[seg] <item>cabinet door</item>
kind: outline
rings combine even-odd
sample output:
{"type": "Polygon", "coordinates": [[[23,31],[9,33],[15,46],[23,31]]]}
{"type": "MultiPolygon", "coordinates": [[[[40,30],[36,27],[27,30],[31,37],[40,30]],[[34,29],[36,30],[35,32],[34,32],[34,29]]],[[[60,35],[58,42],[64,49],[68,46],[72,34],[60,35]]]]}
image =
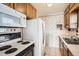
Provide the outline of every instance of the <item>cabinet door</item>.
{"type": "Polygon", "coordinates": [[[74,3],[70,3],[70,9],[76,4],[74,3]]]}
{"type": "Polygon", "coordinates": [[[70,14],[68,13],[64,15],[64,27],[68,29],[70,28],[70,14]]]}
{"type": "Polygon", "coordinates": [[[64,14],[64,26],[66,29],[67,22],[66,18],[67,18],[66,14],[64,14]]]}
{"type": "Polygon", "coordinates": [[[64,56],[68,56],[67,50],[64,49],[64,56]]]}
{"type": "Polygon", "coordinates": [[[69,49],[68,50],[68,56],[73,56],[73,54],[71,53],[69,49]]]}
{"type": "Polygon", "coordinates": [[[33,10],[33,16],[32,14],[33,18],[36,18],[36,12],[37,12],[35,8],[31,9],[33,10]]]}
{"type": "Polygon", "coordinates": [[[64,13],[64,28],[66,28],[66,15],[64,13]]]}
{"type": "Polygon", "coordinates": [[[60,37],[59,38],[59,47],[61,55],[62,56],[64,56],[64,52],[63,43],[60,37]]]}
{"type": "Polygon", "coordinates": [[[70,27],[70,13],[67,13],[67,24],[69,30],[70,27]]]}
{"type": "Polygon", "coordinates": [[[64,13],[64,27],[68,29],[70,28],[70,6],[69,4],[64,13]]]}
{"type": "Polygon", "coordinates": [[[32,10],[32,5],[31,4],[27,4],[27,16],[28,18],[32,18],[33,11],[32,10]]]}
{"type": "Polygon", "coordinates": [[[4,4],[11,8],[14,8],[13,3],[2,3],[4,4]]]}
{"type": "Polygon", "coordinates": [[[70,4],[71,8],[70,7],[70,12],[72,12],[79,9],[79,3],[74,3],[70,4]]]}
{"type": "MultiPolygon", "coordinates": [[[[79,32],[79,11],[78,9],[77,16],[77,29],[79,32]]],[[[78,5],[79,7],[79,4],[78,5]]]]}
{"type": "Polygon", "coordinates": [[[64,52],[64,56],[68,56],[68,49],[66,45],[64,44],[63,43],[64,52]]]}
{"type": "Polygon", "coordinates": [[[26,4],[24,3],[15,3],[14,6],[15,10],[16,10],[26,15],[27,11],[26,13],[27,10],[26,9],[26,4]]]}
{"type": "Polygon", "coordinates": [[[61,40],[62,49],[61,47],[61,55],[64,56],[65,56],[64,51],[64,44],[61,40]]]}
{"type": "Polygon", "coordinates": [[[71,52],[69,50],[69,56],[73,56],[71,52]]]}
{"type": "Polygon", "coordinates": [[[59,36],[59,48],[61,48],[61,38],[59,36]]]}

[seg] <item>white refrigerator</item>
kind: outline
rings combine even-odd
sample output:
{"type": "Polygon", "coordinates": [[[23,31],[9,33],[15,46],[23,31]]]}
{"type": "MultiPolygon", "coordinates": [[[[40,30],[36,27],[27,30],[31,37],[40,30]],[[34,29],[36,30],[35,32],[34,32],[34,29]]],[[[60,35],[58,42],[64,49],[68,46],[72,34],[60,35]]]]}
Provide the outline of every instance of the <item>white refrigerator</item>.
{"type": "Polygon", "coordinates": [[[31,40],[35,41],[34,54],[34,56],[44,56],[45,50],[45,43],[46,45],[45,40],[46,39],[45,35],[46,37],[45,32],[45,22],[40,18],[36,18],[38,19],[27,20],[27,27],[23,29],[23,39],[26,40],[31,40]]]}

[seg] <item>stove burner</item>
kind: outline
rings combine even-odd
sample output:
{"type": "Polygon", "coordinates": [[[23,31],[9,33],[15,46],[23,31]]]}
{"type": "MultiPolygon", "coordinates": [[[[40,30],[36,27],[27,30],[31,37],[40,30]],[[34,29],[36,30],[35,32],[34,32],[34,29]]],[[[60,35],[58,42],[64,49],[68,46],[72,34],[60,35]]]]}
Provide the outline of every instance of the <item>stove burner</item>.
{"type": "Polygon", "coordinates": [[[14,52],[17,51],[17,48],[11,48],[11,49],[5,52],[5,54],[9,54],[14,52]]]}
{"type": "Polygon", "coordinates": [[[19,43],[23,41],[21,41],[16,42],[19,43]]]}
{"type": "Polygon", "coordinates": [[[12,47],[11,45],[5,45],[7,46],[0,47],[0,51],[2,51],[8,49],[12,47]]]}
{"type": "Polygon", "coordinates": [[[25,41],[27,42],[22,42],[22,44],[27,44],[31,42],[25,41]]]}

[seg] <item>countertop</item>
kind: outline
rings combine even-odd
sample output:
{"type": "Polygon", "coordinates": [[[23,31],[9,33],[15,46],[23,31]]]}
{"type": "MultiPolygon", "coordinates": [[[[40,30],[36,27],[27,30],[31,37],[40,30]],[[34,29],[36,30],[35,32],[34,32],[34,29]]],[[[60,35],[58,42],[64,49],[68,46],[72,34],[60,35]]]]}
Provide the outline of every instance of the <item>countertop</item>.
{"type": "Polygon", "coordinates": [[[60,32],[62,33],[64,34],[61,34],[59,35],[62,40],[67,47],[73,55],[74,56],[79,56],[79,45],[72,44],[68,44],[64,41],[63,37],[71,37],[67,35],[66,34],[67,33],[68,35],[67,31],[66,33],[63,32],[65,31],[61,32],[63,31],[60,32]]]}
{"type": "Polygon", "coordinates": [[[12,45],[13,46],[9,49],[13,48],[18,48],[18,50],[13,53],[9,54],[5,54],[4,52],[7,52],[5,51],[10,50],[8,49],[3,51],[0,51],[0,56],[14,56],[21,52],[22,51],[27,48],[31,45],[34,44],[34,41],[32,41],[26,40],[30,42],[31,43],[23,45],[20,43],[16,43],[18,42],[8,44],[8,45],[12,45]]]}

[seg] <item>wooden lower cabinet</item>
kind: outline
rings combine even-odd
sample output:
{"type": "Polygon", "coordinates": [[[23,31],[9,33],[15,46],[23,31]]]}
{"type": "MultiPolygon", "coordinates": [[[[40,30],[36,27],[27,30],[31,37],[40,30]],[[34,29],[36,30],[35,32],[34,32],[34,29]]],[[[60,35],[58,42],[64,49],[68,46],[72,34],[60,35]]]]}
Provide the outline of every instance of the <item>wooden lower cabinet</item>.
{"type": "Polygon", "coordinates": [[[59,47],[61,55],[62,56],[73,56],[73,55],[70,51],[66,46],[63,41],[62,41],[60,37],[59,38],[59,47]]]}
{"type": "Polygon", "coordinates": [[[65,49],[61,48],[60,49],[61,56],[64,56],[64,50],[65,49]]]}
{"type": "Polygon", "coordinates": [[[64,52],[64,56],[68,56],[68,49],[67,51],[64,47],[63,51],[64,50],[63,54],[64,52]]]}
{"type": "Polygon", "coordinates": [[[60,37],[59,38],[59,47],[61,55],[62,56],[64,56],[64,52],[63,43],[60,37]]]}
{"type": "Polygon", "coordinates": [[[68,49],[68,56],[73,56],[73,55],[68,49]]]}

